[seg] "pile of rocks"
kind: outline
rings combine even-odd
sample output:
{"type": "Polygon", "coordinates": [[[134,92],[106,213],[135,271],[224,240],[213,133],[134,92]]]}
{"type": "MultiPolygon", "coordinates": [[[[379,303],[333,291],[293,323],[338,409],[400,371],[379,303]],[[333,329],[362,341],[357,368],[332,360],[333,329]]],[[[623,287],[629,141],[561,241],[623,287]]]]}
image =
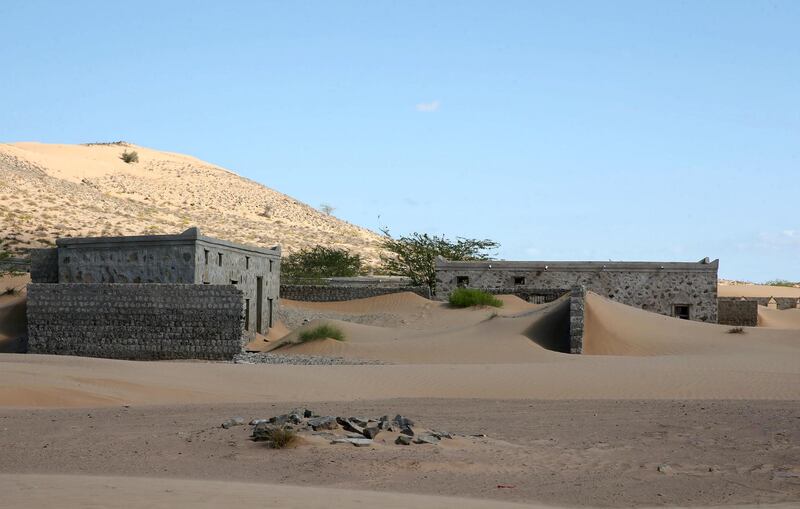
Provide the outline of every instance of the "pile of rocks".
{"type": "Polygon", "coordinates": [[[357,359],[349,359],[340,357],[328,356],[302,355],[285,355],[270,353],[248,352],[243,352],[234,357],[233,362],[239,364],[280,364],[303,365],[367,365],[386,364],[380,361],[357,359]]]}
{"type": "MultiPolygon", "coordinates": [[[[379,434],[399,445],[424,444],[437,444],[443,439],[452,439],[458,435],[447,432],[418,428],[413,420],[400,415],[391,418],[387,415],[377,418],[352,417],[325,415],[319,415],[306,408],[299,408],[288,413],[265,419],[255,419],[249,422],[252,427],[252,440],[258,441],[268,440],[275,428],[292,430],[301,435],[306,434],[325,438],[332,444],[350,444],[358,447],[371,446],[379,434]]],[[[222,423],[223,429],[245,424],[244,418],[236,417],[222,423]]]]}

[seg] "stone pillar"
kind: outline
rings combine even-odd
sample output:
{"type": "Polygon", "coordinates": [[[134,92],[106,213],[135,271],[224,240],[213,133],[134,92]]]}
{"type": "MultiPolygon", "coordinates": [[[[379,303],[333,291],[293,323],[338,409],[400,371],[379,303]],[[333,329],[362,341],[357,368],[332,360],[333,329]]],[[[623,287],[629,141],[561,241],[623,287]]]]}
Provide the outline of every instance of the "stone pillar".
{"type": "Polygon", "coordinates": [[[585,294],[585,287],[581,286],[575,286],[571,288],[570,295],[570,353],[575,354],[581,354],[583,346],[584,320],[585,294]]]}

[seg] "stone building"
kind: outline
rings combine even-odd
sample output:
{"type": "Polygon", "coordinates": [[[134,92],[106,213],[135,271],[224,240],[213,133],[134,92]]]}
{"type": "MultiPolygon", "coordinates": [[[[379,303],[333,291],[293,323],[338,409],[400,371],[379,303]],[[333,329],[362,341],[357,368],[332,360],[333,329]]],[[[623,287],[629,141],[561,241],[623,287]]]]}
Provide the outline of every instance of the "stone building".
{"type": "Polygon", "coordinates": [[[567,293],[574,287],[580,287],[625,304],[665,315],[700,321],[717,323],[717,284],[718,260],[711,261],[707,258],[697,262],[554,262],[532,261],[449,261],[440,257],[436,262],[436,295],[443,300],[454,289],[460,286],[483,289],[492,293],[514,294],[533,302],[549,302],[567,293]]]}
{"type": "Polygon", "coordinates": [[[127,358],[230,358],[241,350],[243,344],[257,333],[266,334],[276,320],[280,285],[280,248],[263,249],[203,236],[196,227],[177,235],[160,235],[57,239],[56,248],[34,250],[31,254],[31,282],[28,292],[29,351],[127,358]]]}

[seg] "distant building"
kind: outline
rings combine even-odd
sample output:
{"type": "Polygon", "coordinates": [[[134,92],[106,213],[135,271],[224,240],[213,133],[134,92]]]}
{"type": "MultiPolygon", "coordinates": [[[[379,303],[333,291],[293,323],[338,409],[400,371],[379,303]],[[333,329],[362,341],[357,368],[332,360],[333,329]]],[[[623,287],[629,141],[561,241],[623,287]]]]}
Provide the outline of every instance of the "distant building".
{"type": "Polygon", "coordinates": [[[575,286],[583,286],[587,290],[628,305],[669,316],[712,323],[717,322],[717,284],[718,260],[711,261],[707,258],[697,262],[566,262],[526,261],[449,261],[440,257],[436,262],[436,296],[443,299],[458,286],[477,288],[497,294],[514,294],[533,302],[549,302],[567,293],[575,286]]]}

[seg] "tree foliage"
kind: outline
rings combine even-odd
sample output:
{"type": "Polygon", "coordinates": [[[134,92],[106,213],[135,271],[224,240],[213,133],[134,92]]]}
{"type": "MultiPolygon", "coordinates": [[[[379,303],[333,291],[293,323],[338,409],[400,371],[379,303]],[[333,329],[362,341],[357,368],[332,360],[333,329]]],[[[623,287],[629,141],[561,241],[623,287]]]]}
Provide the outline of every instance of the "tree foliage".
{"type": "Polygon", "coordinates": [[[308,249],[304,249],[288,256],[282,260],[281,269],[281,277],[289,282],[293,281],[304,280],[311,282],[319,281],[328,277],[350,277],[359,275],[364,272],[364,264],[360,255],[351,253],[346,250],[319,246],[308,249]]]}
{"type": "Polygon", "coordinates": [[[126,149],[120,157],[125,163],[138,163],[139,161],[138,153],[135,151],[128,152],[126,149]]]}
{"type": "Polygon", "coordinates": [[[382,247],[393,255],[382,257],[382,270],[390,275],[396,275],[409,277],[415,285],[422,285],[429,286],[433,292],[436,286],[435,267],[435,260],[439,256],[451,261],[480,260],[486,260],[490,259],[489,251],[498,248],[500,243],[487,239],[474,239],[458,237],[453,241],[445,237],[416,232],[407,236],[393,238],[387,229],[383,229],[384,239],[382,247]]]}

